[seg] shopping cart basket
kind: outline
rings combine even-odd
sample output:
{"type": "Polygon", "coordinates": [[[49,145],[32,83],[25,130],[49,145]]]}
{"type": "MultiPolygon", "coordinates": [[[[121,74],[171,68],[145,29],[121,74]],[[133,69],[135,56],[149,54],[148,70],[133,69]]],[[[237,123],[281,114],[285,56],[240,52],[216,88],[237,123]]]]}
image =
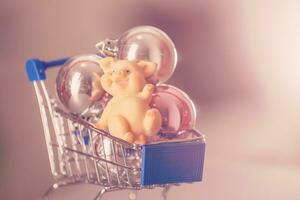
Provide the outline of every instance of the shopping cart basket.
{"type": "MultiPolygon", "coordinates": [[[[189,130],[181,132],[175,139],[169,140],[166,139],[149,144],[143,145],[132,144],[111,135],[101,130],[95,128],[90,122],[63,110],[58,104],[55,99],[50,97],[45,83],[46,77],[46,69],[62,65],[68,58],[46,62],[36,59],[29,59],[26,64],[26,69],[28,78],[33,84],[35,90],[41,116],[46,143],[50,164],[51,171],[56,181],[43,196],[46,197],[55,189],[65,186],[82,183],[95,184],[100,186],[99,192],[94,199],[100,199],[107,192],[125,189],[134,191],[142,189],[151,189],[157,187],[163,187],[161,198],[167,199],[167,193],[171,185],[177,185],[181,183],[201,181],[203,168],[205,148],[205,140],[203,135],[194,130],[189,130]]],[[[131,194],[131,199],[135,196],[131,194]]]]}

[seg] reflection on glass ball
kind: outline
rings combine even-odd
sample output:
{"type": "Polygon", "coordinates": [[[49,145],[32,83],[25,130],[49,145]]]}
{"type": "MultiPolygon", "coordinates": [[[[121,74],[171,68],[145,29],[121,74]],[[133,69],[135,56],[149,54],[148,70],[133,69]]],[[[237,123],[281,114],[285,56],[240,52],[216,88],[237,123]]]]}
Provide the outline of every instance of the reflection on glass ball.
{"type": "Polygon", "coordinates": [[[94,111],[90,110],[97,102],[97,106],[102,105],[99,102],[105,93],[101,86],[100,81],[100,76],[104,73],[96,61],[102,58],[93,54],[91,55],[83,55],[70,58],[62,67],[58,73],[56,80],[56,87],[57,95],[60,101],[65,107],[69,112],[76,114],[83,115],[87,115],[94,111]]]}
{"type": "Polygon", "coordinates": [[[157,64],[157,71],[153,76],[149,78],[149,82],[155,83],[160,82],[165,82],[172,74],[175,69],[177,62],[177,54],[175,46],[169,36],[161,30],[157,28],[150,26],[140,26],[131,29],[124,33],[118,40],[117,44],[118,50],[117,57],[118,59],[139,60],[147,60],[153,62],[157,64]]]}
{"type": "Polygon", "coordinates": [[[151,103],[151,107],[158,108],[161,113],[163,121],[161,130],[160,131],[161,134],[177,134],[181,131],[192,129],[194,127],[196,119],[196,112],[195,107],[192,101],[184,92],[177,88],[173,86],[164,84],[161,84],[156,87],[156,91],[154,92],[153,97],[151,103]]]}

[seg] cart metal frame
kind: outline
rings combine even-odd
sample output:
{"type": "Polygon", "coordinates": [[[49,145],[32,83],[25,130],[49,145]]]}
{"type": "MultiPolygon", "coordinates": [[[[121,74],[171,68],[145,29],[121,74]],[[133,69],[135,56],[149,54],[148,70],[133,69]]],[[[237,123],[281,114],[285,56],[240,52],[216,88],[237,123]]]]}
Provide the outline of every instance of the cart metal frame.
{"type": "MultiPolygon", "coordinates": [[[[145,171],[145,152],[149,153],[153,146],[142,145],[132,144],[115,137],[104,131],[97,129],[89,122],[73,114],[68,113],[61,108],[55,99],[51,98],[45,85],[46,76],[45,72],[48,68],[62,65],[67,59],[67,58],[47,62],[36,59],[30,59],[27,61],[26,68],[29,80],[33,83],[40,112],[51,171],[56,182],[44,193],[43,198],[47,198],[56,189],[77,184],[92,184],[99,185],[101,189],[95,196],[94,200],[100,200],[105,193],[120,190],[128,190],[135,191],[143,189],[152,189],[156,187],[162,187],[161,199],[166,200],[168,192],[172,185],[179,185],[180,182],[188,182],[201,181],[202,176],[205,142],[204,136],[195,130],[189,130],[182,133],[180,137],[173,140],[168,140],[158,141],[153,144],[156,149],[161,147],[168,148],[167,152],[171,151],[168,145],[187,144],[196,144],[200,149],[200,155],[197,148],[195,155],[199,158],[196,164],[196,176],[185,178],[180,181],[173,177],[162,180],[146,180],[145,171]]],[[[129,199],[135,199],[136,196],[134,192],[129,195],[129,199]]],[[[156,171],[148,167],[151,172],[152,174],[156,171]]]]}

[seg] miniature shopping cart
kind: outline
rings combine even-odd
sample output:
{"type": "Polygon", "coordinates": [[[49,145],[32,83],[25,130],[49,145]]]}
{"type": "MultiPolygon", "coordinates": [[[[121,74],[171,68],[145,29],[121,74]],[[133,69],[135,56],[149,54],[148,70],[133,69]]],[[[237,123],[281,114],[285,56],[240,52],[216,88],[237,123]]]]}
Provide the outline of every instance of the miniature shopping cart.
{"type": "MultiPolygon", "coordinates": [[[[63,59],[46,62],[36,59],[29,59],[26,64],[27,73],[29,80],[33,83],[40,111],[46,143],[50,164],[51,171],[56,181],[44,195],[45,198],[55,189],[65,186],[84,183],[99,185],[100,189],[95,199],[100,199],[107,192],[121,190],[125,189],[135,191],[142,189],[151,189],[157,187],[163,187],[161,198],[166,199],[170,186],[182,183],[201,181],[203,168],[205,148],[205,140],[202,134],[194,130],[183,131],[176,139],[169,140],[165,139],[154,143],[143,145],[132,144],[115,137],[105,132],[95,128],[90,122],[65,111],[57,104],[56,100],[50,97],[45,83],[46,77],[46,69],[64,64],[67,59],[63,59]]],[[[130,199],[134,199],[134,195],[130,195],[130,199]]]]}

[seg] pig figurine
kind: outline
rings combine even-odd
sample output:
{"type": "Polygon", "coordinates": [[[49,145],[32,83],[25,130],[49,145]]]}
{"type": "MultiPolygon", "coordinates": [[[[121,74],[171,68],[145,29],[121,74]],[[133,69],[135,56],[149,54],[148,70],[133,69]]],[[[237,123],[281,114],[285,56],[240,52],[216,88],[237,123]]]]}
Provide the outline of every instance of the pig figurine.
{"type": "Polygon", "coordinates": [[[162,118],[158,109],[149,107],[149,105],[154,88],[154,84],[147,84],[146,79],[154,73],[156,69],[156,64],[149,61],[142,60],[138,61],[118,60],[115,61],[112,57],[107,57],[99,60],[99,64],[104,72],[100,79],[103,89],[113,97],[106,105],[99,121],[95,125],[97,128],[105,130],[114,136],[131,143],[144,144],[153,136],[157,134],[161,127],[162,123],[162,118]]]}

